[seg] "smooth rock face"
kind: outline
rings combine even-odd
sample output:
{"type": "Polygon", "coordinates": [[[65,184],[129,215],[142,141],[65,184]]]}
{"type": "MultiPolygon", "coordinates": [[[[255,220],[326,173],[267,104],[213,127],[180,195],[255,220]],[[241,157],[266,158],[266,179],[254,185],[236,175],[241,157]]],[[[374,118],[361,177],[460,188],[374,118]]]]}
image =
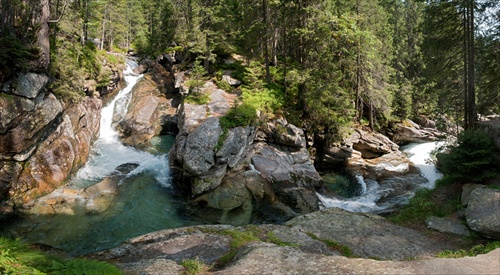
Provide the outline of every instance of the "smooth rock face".
{"type": "Polygon", "coordinates": [[[432,121],[426,120],[421,120],[424,124],[422,127],[410,120],[407,120],[405,124],[401,123],[397,123],[392,125],[391,129],[388,134],[392,141],[396,142],[397,144],[420,143],[424,142],[435,141],[439,139],[446,138],[446,133],[441,132],[435,128],[435,123],[432,125],[432,121]]]}
{"type": "Polygon", "coordinates": [[[467,206],[470,200],[472,192],[476,189],[479,188],[484,188],[485,186],[486,185],[478,184],[464,184],[462,187],[461,202],[462,206],[467,206]]]}
{"type": "Polygon", "coordinates": [[[466,226],[459,222],[459,221],[448,218],[430,217],[429,217],[426,222],[428,228],[436,230],[440,232],[449,233],[458,235],[468,237],[470,234],[466,226]]]}
{"type": "Polygon", "coordinates": [[[355,255],[366,258],[393,259],[403,260],[412,257],[419,257],[430,256],[441,248],[433,245],[434,241],[413,230],[397,226],[389,222],[380,216],[372,214],[352,213],[341,209],[333,208],[327,209],[297,217],[287,222],[285,225],[297,228],[303,231],[313,233],[320,239],[328,239],[350,247],[355,255]]]}
{"type": "Polygon", "coordinates": [[[166,259],[178,262],[187,259],[195,259],[208,264],[212,264],[230,250],[230,240],[228,236],[209,232],[234,228],[230,226],[207,226],[205,227],[194,227],[188,228],[167,230],[150,233],[130,240],[126,243],[118,247],[102,252],[96,253],[94,257],[106,260],[113,260],[119,264],[132,263],[155,259],[166,259]]]}
{"type": "Polygon", "coordinates": [[[466,211],[466,220],[468,225],[472,230],[476,231],[485,236],[500,240],[500,190],[488,188],[476,188],[471,194],[466,211]]]}

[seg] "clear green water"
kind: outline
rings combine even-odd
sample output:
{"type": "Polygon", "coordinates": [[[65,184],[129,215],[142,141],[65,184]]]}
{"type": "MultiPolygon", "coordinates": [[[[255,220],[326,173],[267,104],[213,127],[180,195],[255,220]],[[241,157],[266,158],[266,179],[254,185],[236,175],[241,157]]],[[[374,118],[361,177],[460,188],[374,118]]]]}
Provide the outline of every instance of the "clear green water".
{"type": "MultiPolygon", "coordinates": [[[[19,237],[33,243],[40,243],[64,250],[74,255],[80,255],[115,246],[130,238],[154,231],[191,225],[201,223],[181,214],[185,204],[183,199],[176,196],[172,189],[161,185],[157,180],[153,171],[145,171],[138,174],[125,178],[119,187],[117,195],[107,210],[96,214],[89,214],[83,209],[73,206],[74,215],[28,215],[19,217],[4,227],[3,234],[8,236],[19,237]]],[[[173,141],[173,137],[165,137],[161,139],[156,139],[148,150],[157,154],[163,154],[169,150],[173,141]]]]}

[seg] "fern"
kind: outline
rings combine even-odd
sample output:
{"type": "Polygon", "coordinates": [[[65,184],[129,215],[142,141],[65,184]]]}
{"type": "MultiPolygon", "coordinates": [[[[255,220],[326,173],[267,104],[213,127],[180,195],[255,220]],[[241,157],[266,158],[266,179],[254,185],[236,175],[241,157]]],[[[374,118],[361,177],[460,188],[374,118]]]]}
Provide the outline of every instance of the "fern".
{"type": "Polygon", "coordinates": [[[122,274],[120,270],[115,266],[108,263],[94,260],[80,259],[72,259],[62,263],[54,261],[52,266],[50,270],[50,274],[59,275],[67,275],[71,274],[76,275],[105,275],[122,274]]]}

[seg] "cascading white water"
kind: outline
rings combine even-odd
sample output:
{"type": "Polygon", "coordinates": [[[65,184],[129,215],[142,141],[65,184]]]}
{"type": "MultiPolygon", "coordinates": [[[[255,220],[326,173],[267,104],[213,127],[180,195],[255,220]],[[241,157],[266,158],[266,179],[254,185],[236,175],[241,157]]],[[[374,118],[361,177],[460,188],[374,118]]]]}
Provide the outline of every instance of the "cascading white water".
{"type": "MultiPolygon", "coordinates": [[[[395,191],[393,181],[387,180],[380,184],[373,180],[367,180],[358,174],[356,178],[362,190],[361,195],[351,198],[329,197],[317,193],[318,198],[326,208],[336,207],[355,212],[362,212],[381,213],[390,211],[395,207],[404,203],[414,194],[411,190],[395,191]]],[[[421,175],[428,181],[419,181],[416,179],[407,179],[411,184],[413,189],[422,188],[434,188],[434,182],[443,175],[437,171],[434,164],[429,159],[430,153],[438,147],[443,145],[445,142],[428,142],[430,143],[412,144],[403,148],[403,151],[409,154],[409,158],[420,171],[421,175]]],[[[390,171],[405,171],[408,167],[389,167],[379,166],[390,171]]]]}
{"type": "Polygon", "coordinates": [[[150,171],[154,173],[157,181],[164,186],[169,186],[169,172],[167,155],[158,156],[123,145],[119,140],[119,136],[113,125],[113,116],[124,117],[131,96],[131,92],[135,84],[144,76],[133,73],[132,68],[137,65],[130,59],[127,63],[127,68],[124,72],[124,76],[127,86],[119,92],[113,100],[105,107],[101,110],[100,132],[99,137],[92,149],[92,154],[89,160],[85,166],[79,170],[72,184],[80,188],[86,187],[107,176],[114,172],[116,167],[122,164],[131,163],[140,164],[137,168],[128,174],[129,176],[138,174],[145,171],[150,171]],[[116,115],[115,111],[124,112],[116,115]]]}
{"type": "Polygon", "coordinates": [[[415,144],[411,144],[405,147],[404,151],[409,154],[409,158],[412,163],[420,170],[420,173],[429,181],[422,187],[429,188],[435,188],[435,181],[443,177],[443,174],[438,171],[435,166],[431,161],[429,157],[432,151],[439,147],[444,145],[446,142],[428,142],[430,143],[415,144]]]}

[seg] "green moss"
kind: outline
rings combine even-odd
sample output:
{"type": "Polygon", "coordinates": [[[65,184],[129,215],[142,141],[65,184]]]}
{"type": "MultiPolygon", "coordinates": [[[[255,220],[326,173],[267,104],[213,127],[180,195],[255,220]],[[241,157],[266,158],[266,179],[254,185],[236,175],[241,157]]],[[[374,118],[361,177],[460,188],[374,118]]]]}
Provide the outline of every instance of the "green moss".
{"type": "Polygon", "coordinates": [[[339,243],[332,240],[324,239],[318,237],[314,234],[309,232],[307,234],[312,238],[316,240],[318,240],[324,243],[329,247],[335,250],[340,252],[343,256],[351,258],[358,257],[358,256],[353,253],[351,249],[347,246],[339,243]]]}
{"type": "Polygon", "coordinates": [[[230,229],[219,232],[221,234],[227,235],[231,237],[230,247],[231,247],[230,251],[228,252],[219,259],[217,265],[218,267],[222,267],[226,265],[233,260],[234,257],[237,253],[240,248],[246,245],[251,242],[260,241],[260,240],[256,235],[256,227],[248,227],[244,230],[234,230],[230,229]]]}
{"type": "Polygon", "coordinates": [[[285,242],[280,239],[271,231],[269,231],[266,237],[265,241],[270,242],[279,246],[286,246],[297,247],[301,245],[289,242],[285,242]]]}

